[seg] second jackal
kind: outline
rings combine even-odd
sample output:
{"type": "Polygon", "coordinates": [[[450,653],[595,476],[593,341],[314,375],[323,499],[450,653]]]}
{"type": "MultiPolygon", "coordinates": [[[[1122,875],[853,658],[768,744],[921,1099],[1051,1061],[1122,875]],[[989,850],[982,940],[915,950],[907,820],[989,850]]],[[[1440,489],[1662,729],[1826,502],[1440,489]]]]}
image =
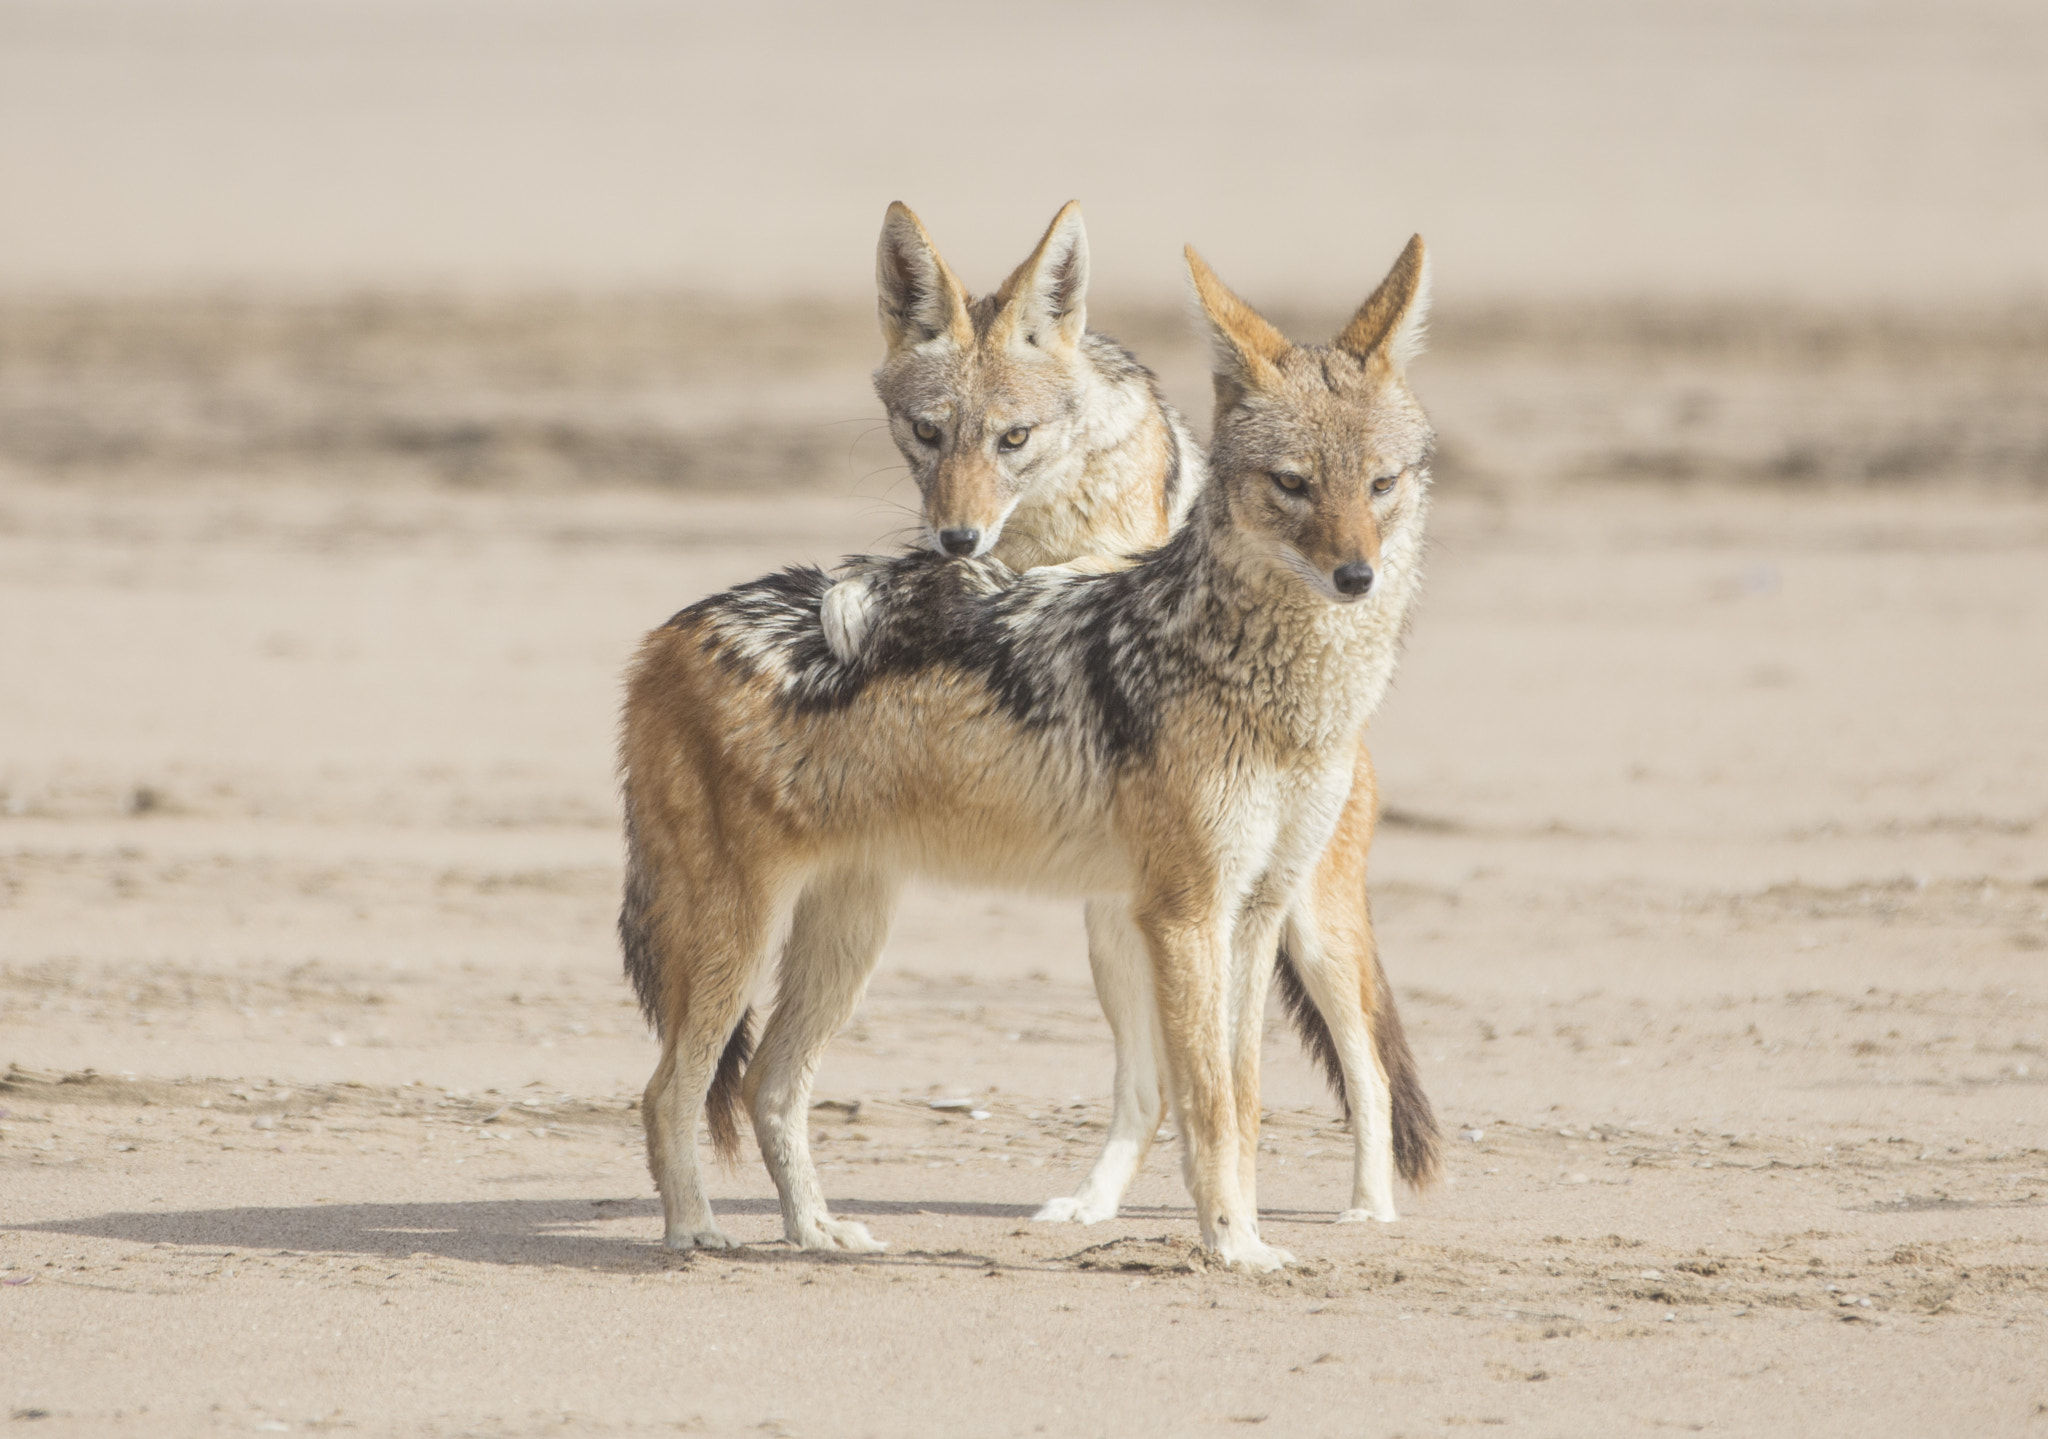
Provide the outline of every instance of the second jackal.
{"type": "Polygon", "coordinates": [[[1384,693],[1420,574],[1432,431],[1404,381],[1426,304],[1426,264],[1418,239],[1330,347],[1296,348],[1189,256],[1217,349],[1218,404],[1211,481],[1167,543],[1114,573],[1014,572],[1000,561],[913,553],[873,568],[873,628],[851,666],[831,655],[819,617],[829,579],[815,569],[785,572],[692,605],[647,638],[630,674],[622,740],[629,860],[622,928],[628,969],[663,1041],[643,1111],[670,1246],[725,1245],[701,1184],[695,1129],[707,1106],[714,1140],[731,1150],[743,1101],[782,1200],[785,1233],[806,1248],[876,1248],[864,1226],[830,1216],[808,1150],[808,1089],[823,1047],[849,1016],[879,953],[899,886],[912,873],[1105,897],[1120,949],[1149,974],[1152,1023],[1204,1243],[1229,1263],[1262,1270],[1288,1261],[1259,1236],[1255,1188],[1263,1002],[1283,927],[1311,986],[1336,995],[1357,973],[1327,964],[1300,916],[1318,914],[1317,866],[1355,789],[1359,732],[1384,693]],[[781,947],[777,1003],[750,1068],[742,1023],[751,987],[781,947]]]}

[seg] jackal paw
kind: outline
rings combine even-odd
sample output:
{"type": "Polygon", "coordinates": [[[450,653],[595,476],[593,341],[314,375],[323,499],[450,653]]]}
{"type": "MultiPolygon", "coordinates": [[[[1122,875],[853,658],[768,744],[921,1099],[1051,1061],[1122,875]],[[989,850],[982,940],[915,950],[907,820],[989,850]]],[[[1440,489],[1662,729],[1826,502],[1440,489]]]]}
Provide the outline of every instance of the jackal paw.
{"type": "Polygon", "coordinates": [[[876,1239],[865,1226],[857,1222],[833,1219],[828,1217],[799,1223],[790,1227],[789,1239],[804,1250],[858,1253],[876,1253],[887,1249],[887,1243],[876,1239]]]}
{"type": "Polygon", "coordinates": [[[734,1241],[713,1225],[693,1229],[678,1227],[670,1229],[665,1233],[663,1243],[666,1248],[677,1251],[687,1251],[694,1248],[715,1249],[727,1249],[739,1247],[734,1241]]]}
{"type": "Polygon", "coordinates": [[[1352,1207],[1344,1210],[1338,1214],[1333,1222],[1340,1224],[1374,1222],[1390,1223],[1398,1220],[1399,1216],[1391,1203],[1377,1207],[1352,1207]]]}
{"type": "Polygon", "coordinates": [[[1116,1217],[1118,1210],[1117,1203],[1072,1196],[1050,1199],[1033,1217],[1035,1222],[1059,1223],[1072,1222],[1089,1225],[1116,1217]]]}
{"type": "Polygon", "coordinates": [[[860,578],[840,581],[827,591],[821,600],[820,620],[828,647],[839,664],[850,664],[859,656],[870,628],[874,599],[868,585],[860,578]]]}
{"type": "Polygon", "coordinates": [[[1246,1236],[1227,1239],[1216,1247],[1216,1254],[1227,1266],[1253,1273],[1270,1273],[1295,1263],[1295,1257],[1288,1251],[1271,1246],[1256,1238],[1246,1236]]]}

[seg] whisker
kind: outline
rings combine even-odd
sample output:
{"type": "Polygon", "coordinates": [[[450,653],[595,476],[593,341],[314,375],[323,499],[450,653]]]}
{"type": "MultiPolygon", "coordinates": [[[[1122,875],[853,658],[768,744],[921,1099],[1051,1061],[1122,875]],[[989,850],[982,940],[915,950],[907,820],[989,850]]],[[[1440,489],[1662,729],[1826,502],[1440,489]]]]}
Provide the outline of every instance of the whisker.
{"type": "Polygon", "coordinates": [[[827,422],[831,424],[866,424],[868,427],[849,439],[843,459],[843,463],[850,467],[853,461],[854,453],[861,443],[878,430],[887,430],[887,421],[876,423],[871,416],[862,419],[827,422]]]}
{"type": "Polygon", "coordinates": [[[854,479],[852,487],[856,493],[861,493],[861,487],[876,476],[888,474],[892,471],[900,471],[896,479],[891,481],[889,487],[893,488],[908,471],[905,466],[884,466],[869,471],[854,479]]]}

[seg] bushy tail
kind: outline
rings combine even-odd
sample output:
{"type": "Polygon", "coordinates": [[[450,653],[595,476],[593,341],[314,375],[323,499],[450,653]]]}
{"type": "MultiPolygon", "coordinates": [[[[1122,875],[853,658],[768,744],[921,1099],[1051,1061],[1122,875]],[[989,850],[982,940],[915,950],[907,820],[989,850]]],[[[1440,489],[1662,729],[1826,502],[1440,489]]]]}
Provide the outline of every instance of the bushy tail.
{"type": "Polygon", "coordinates": [[[1397,1170],[1410,1185],[1418,1189],[1427,1188],[1440,1174],[1441,1161],[1439,1126],[1422,1084],[1399,1014],[1394,994],[1375,948],[1373,963],[1376,1000],[1373,1033],[1377,1055],[1388,1080],[1391,1100],[1392,1143],[1397,1170]]]}
{"type": "MultiPolygon", "coordinates": [[[[1376,1054],[1389,1083],[1393,1153],[1397,1170],[1409,1184],[1419,1189],[1433,1183],[1440,1170],[1440,1134],[1434,1112],[1423,1090],[1389,982],[1375,950],[1373,958],[1375,1001],[1372,1030],[1376,1054]]],[[[1353,1110],[1336,1044],[1325,1019],[1313,1001],[1284,942],[1279,950],[1276,974],[1285,1006],[1309,1055],[1322,1070],[1348,1121],[1353,1110]]]]}
{"type": "Polygon", "coordinates": [[[1322,1071],[1347,1121],[1351,1118],[1352,1106],[1340,1058],[1331,1031],[1308,991],[1284,939],[1278,949],[1276,975],[1283,1003],[1309,1057],[1322,1071]]]}
{"type": "Polygon", "coordinates": [[[754,1048],[753,1011],[750,1006],[742,1015],[723,1051],[706,1098],[706,1120],[714,1151],[721,1163],[730,1166],[738,1161],[741,1135],[741,1120],[744,1112],[743,1081],[754,1048]]]}
{"type": "Polygon", "coordinates": [[[647,867],[629,788],[624,801],[625,879],[618,928],[625,972],[633,986],[643,1015],[658,1034],[663,1031],[662,974],[652,919],[655,885],[647,867]]]}

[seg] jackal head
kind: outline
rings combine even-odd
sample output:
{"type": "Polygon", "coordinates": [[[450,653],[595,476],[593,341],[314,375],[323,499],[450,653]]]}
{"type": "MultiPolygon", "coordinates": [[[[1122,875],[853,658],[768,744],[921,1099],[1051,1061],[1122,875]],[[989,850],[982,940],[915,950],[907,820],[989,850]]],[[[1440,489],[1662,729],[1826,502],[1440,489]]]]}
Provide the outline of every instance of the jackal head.
{"type": "Polygon", "coordinates": [[[1213,340],[1216,406],[1209,481],[1241,542],[1290,570],[1329,601],[1355,603],[1383,587],[1382,568],[1417,564],[1433,443],[1432,426],[1406,383],[1405,366],[1421,349],[1428,305],[1428,262],[1421,236],[1412,238],[1385,279],[1328,346],[1297,346],[1222,284],[1190,246],[1186,253],[1196,298],[1213,340]]]}
{"type": "Polygon", "coordinates": [[[896,442],[921,490],[928,543],[945,554],[981,555],[994,545],[1008,516],[1022,497],[1069,453],[1084,422],[1091,372],[1079,350],[1086,328],[1087,241],[1077,201],[1060,209],[1035,250],[991,297],[972,298],[937,252],[919,219],[899,201],[888,208],[877,252],[878,309],[888,354],[873,376],[896,442]]]}

